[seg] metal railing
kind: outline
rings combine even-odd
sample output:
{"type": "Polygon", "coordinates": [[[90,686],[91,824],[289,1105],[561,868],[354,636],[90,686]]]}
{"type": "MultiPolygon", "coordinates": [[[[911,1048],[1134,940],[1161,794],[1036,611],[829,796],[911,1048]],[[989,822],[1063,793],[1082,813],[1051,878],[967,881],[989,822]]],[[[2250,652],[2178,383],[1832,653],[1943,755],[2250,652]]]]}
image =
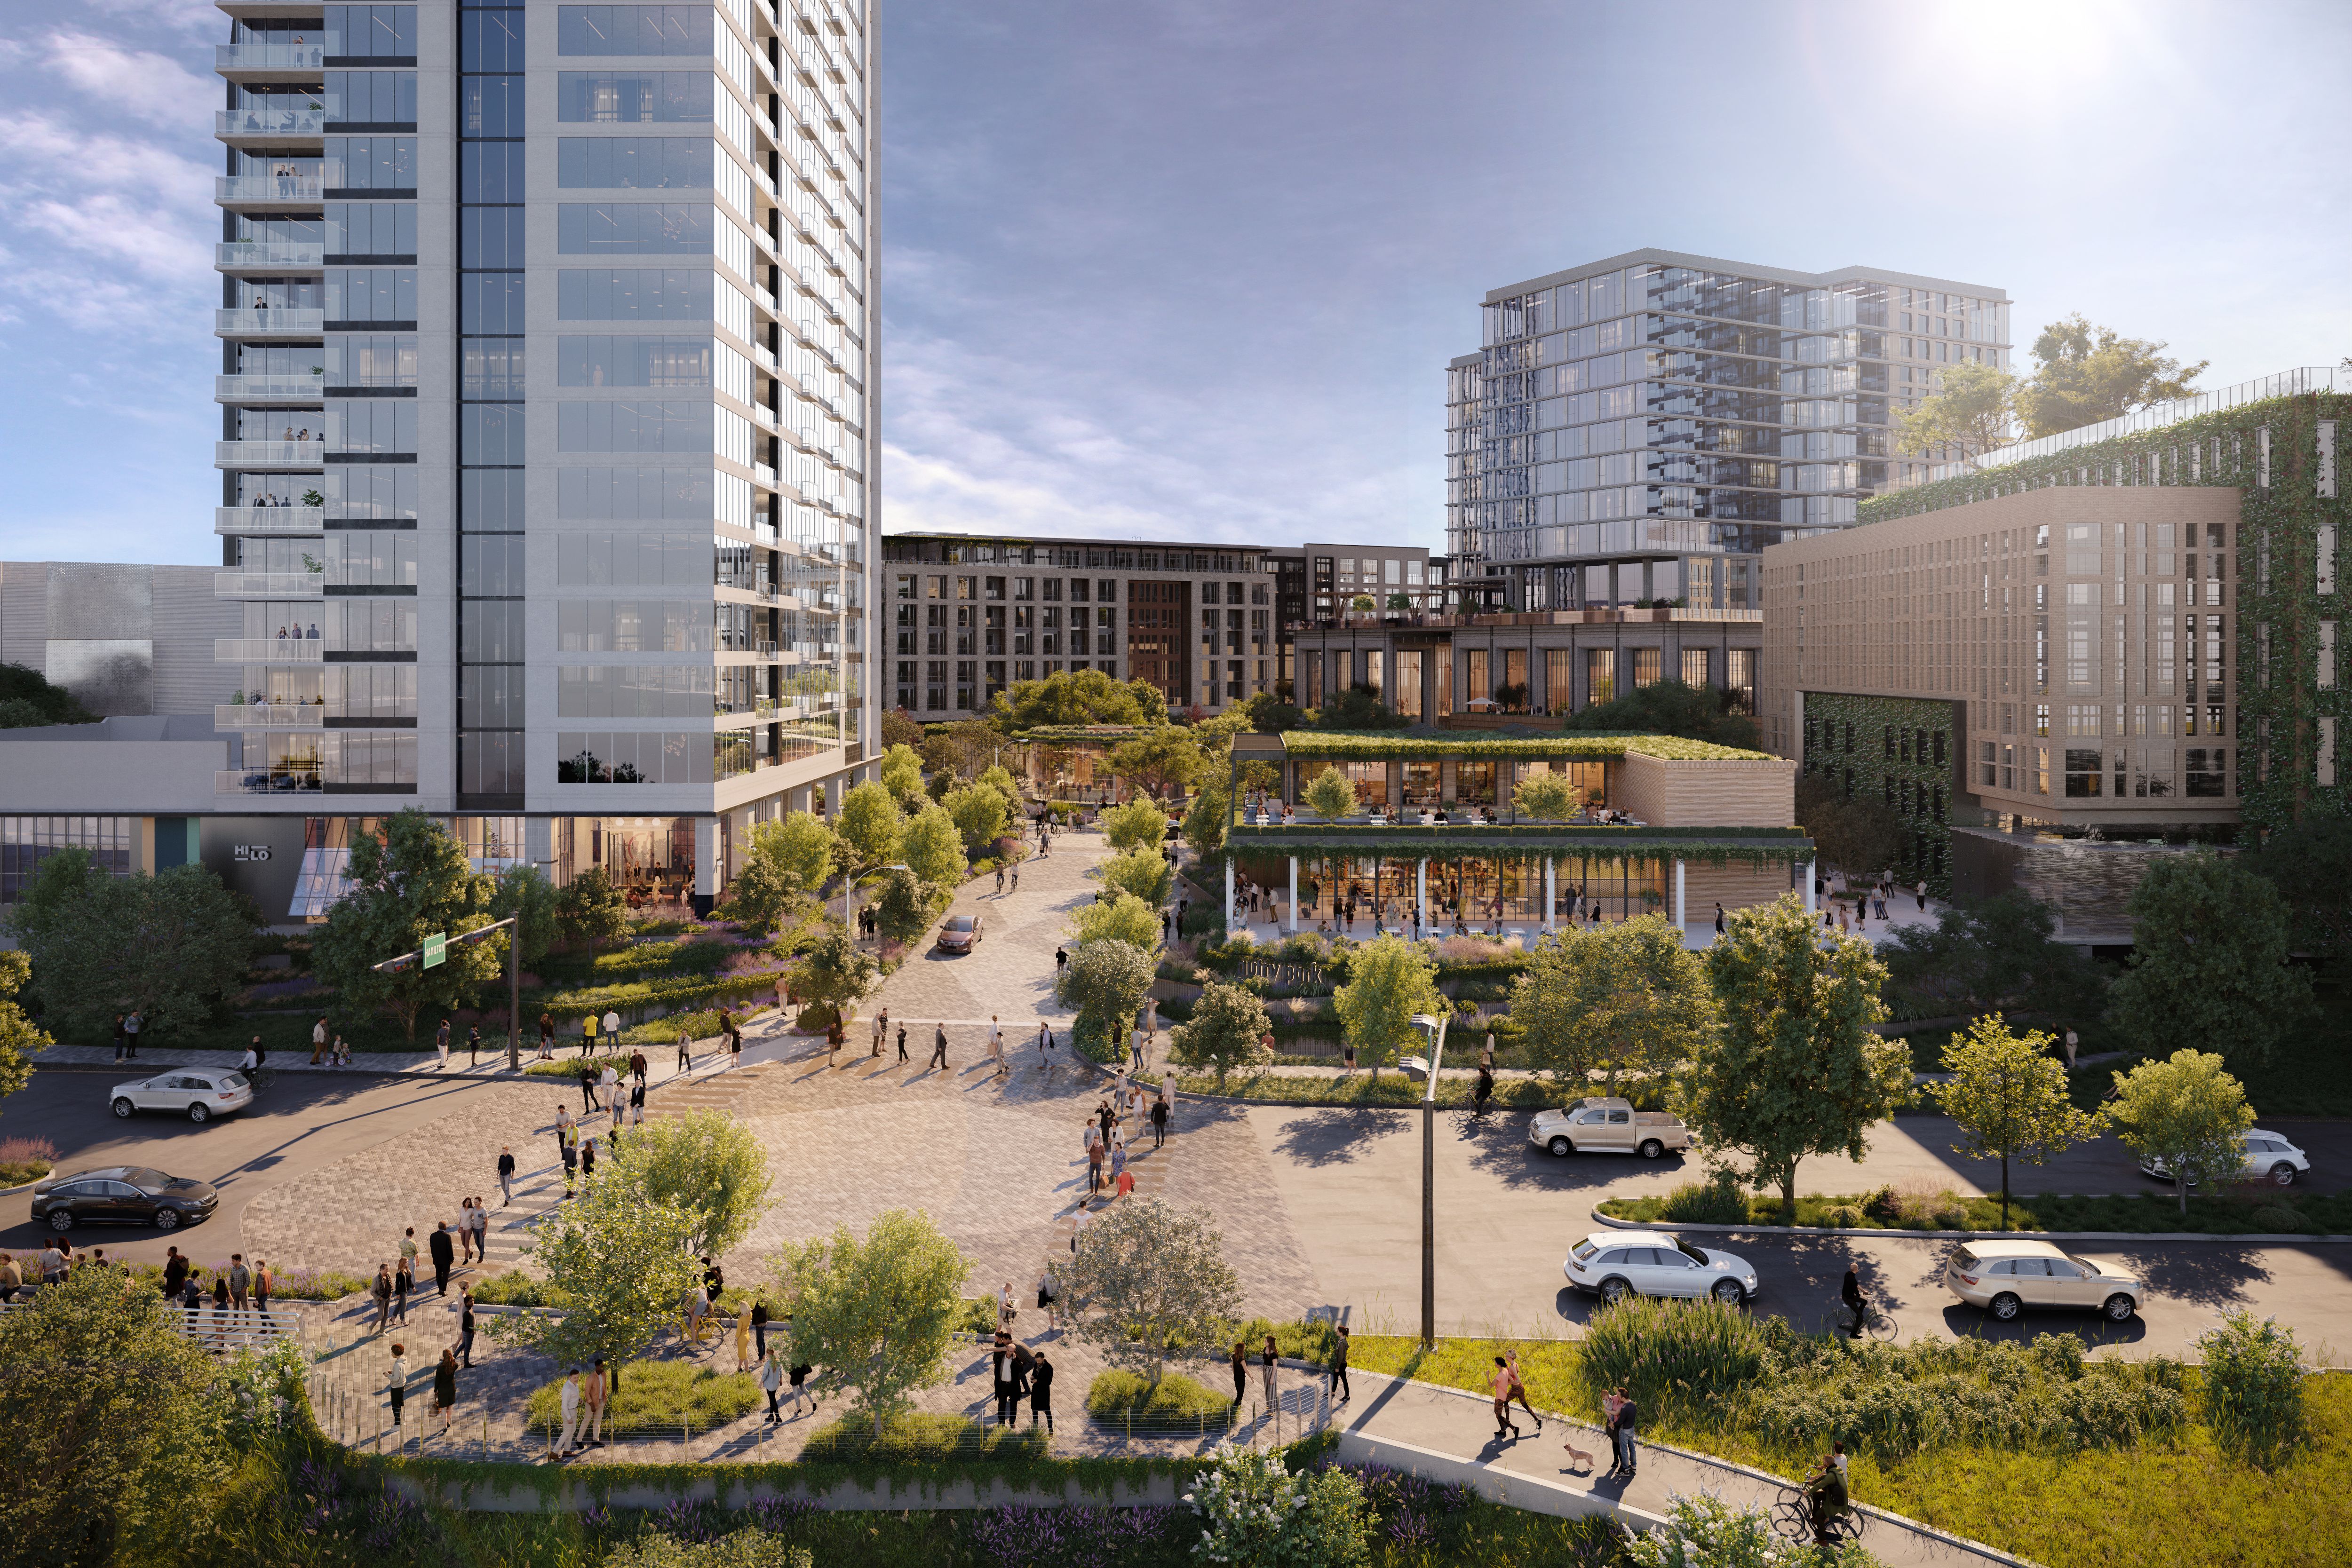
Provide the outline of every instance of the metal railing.
{"type": "MultiPolygon", "coordinates": [[[[288,1309],[216,1308],[207,1300],[204,1305],[192,1310],[174,1304],[167,1305],[166,1324],[194,1342],[202,1349],[225,1354],[246,1349],[267,1349],[281,1343],[299,1340],[302,1323],[298,1314],[288,1309]]],[[[0,1312],[30,1310],[34,1300],[0,1302],[0,1312]]]]}
{"type": "Polygon", "coordinates": [[[235,638],[215,639],[215,657],[216,662],[257,664],[275,663],[322,663],[323,642],[315,638],[300,639],[289,638],[235,638]]]}
{"type": "Polygon", "coordinates": [[[313,241],[233,241],[215,244],[215,269],[227,270],[287,267],[299,270],[323,267],[324,243],[313,241]]]}
{"type": "Polygon", "coordinates": [[[215,336],[236,337],[278,336],[315,337],[323,334],[323,309],[315,308],[219,308],[215,310],[215,336]]]}
{"type": "Polygon", "coordinates": [[[257,767],[252,768],[215,770],[215,794],[270,795],[323,793],[324,780],[316,770],[294,771],[289,769],[257,767]]]}
{"type": "Polygon", "coordinates": [[[312,535],[323,533],[321,507],[215,507],[215,533],[223,535],[312,535]]]}
{"type": "Polygon", "coordinates": [[[317,204],[322,200],[323,182],[319,174],[262,174],[215,176],[215,203],[242,205],[282,203],[317,204]]]}
{"type": "Polygon", "coordinates": [[[323,402],[325,382],[322,375],[289,376],[231,373],[215,375],[215,397],[216,402],[299,402],[316,404],[323,402]]]}
{"type": "Polygon", "coordinates": [[[247,703],[214,706],[215,728],[226,730],[265,729],[295,730],[322,729],[326,716],[342,716],[326,706],[315,704],[283,704],[247,703]]]}
{"type": "Polygon", "coordinates": [[[306,137],[322,135],[325,121],[333,116],[333,111],[322,106],[295,107],[249,107],[215,111],[215,138],[288,135],[306,137]]]}
{"type": "Polygon", "coordinates": [[[215,591],[217,598],[319,598],[322,596],[323,572],[289,572],[227,570],[215,573],[215,591]]]}

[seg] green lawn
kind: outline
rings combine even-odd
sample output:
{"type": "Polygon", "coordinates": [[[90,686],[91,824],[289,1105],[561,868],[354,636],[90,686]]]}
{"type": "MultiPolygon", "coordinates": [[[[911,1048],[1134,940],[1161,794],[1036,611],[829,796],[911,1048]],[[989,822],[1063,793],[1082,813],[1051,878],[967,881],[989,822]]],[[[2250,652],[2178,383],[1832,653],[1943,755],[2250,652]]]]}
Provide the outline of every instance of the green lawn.
{"type": "MultiPolygon", "coordinates": [[[[672,1361],[635,1360],[622,1368],[621,1385],[608,1408],[606,1432],[619,1436],[651,1435],[663,1430],[676,1432],[683,1422],[701,1431],[739,1419],[761,1406],[764,1398],[750,1373],[722,1373],[715,1366],[672,1361]]],[[[562,1378],[532,1391],[528,1411],[533,1430],[542,1431],[560,1419],[562,1378]]]]}

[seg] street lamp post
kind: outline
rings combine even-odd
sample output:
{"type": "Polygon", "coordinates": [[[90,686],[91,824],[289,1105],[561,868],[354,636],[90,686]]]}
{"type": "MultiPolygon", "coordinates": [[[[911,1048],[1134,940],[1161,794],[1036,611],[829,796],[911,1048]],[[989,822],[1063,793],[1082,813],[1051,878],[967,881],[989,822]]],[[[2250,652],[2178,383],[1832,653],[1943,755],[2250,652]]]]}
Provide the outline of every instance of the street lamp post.
{"type": "Polygon", "coordinates": [[[1436,1017],[1416,1014],[1412,1021],[1427,1034],[1431,1041],[1422,1103],[1423,1155],[1422,1165],[1422,1200],[1421,1342],[1424,1350],[1433,1348],[1435,1336],[1435,1289],[1433,1186],[1434,1109],[1444,1038],[1451,1014],[1436,1017]]]}
{"type": "MultiPolygon", "coordinates": [[[[446,940],[447,947],[484,939],[501,929],[511,928],[507,966],[509,987],[509,1024],[508,1051],[509,1071],[520,1069],[519,1050],[520,1010],[519,995],[520,956],[520,916],[509,916],[446,940]]],[[[397,971],[422,964],[423,949],[412,951],[372,966],[372,972],[383,973],[397,971]]]]}

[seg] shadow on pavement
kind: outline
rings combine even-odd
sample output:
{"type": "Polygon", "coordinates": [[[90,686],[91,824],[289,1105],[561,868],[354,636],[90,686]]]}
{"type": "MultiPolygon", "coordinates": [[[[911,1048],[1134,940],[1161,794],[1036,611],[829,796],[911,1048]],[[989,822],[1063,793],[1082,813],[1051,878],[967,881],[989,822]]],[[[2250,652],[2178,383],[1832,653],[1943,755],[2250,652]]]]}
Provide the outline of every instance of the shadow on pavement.
{"type": "Polygon", "coordinates": [[[1324,1167],[1354,1163],[1372,1139],[1397,1135],[1412,1129],[1408,1121],[1391,1111],[1370,1109],[1318,1112],[1295,1118],[1285,1127],[1274,1145],[1280,1156],[1309,1167],[1324,1167]]]}

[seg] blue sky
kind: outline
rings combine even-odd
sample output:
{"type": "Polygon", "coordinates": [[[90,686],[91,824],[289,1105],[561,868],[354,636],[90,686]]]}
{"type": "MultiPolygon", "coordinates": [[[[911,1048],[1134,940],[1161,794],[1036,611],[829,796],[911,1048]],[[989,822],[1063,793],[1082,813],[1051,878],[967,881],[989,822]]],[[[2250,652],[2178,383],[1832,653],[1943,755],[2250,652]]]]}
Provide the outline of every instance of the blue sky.
{"type": "MultiPolygon", "coordinates": [[[[1859,263],[2000,286],[2015,299],[2020,338],[2073,309],[2212,364],[2206,386],[2352,354],[2345,256],[2352,168],[2337,152],[2352,10],[2305,5],[1656,5],[1087,3],[883,2],[881,203],[886,526],[1234,540],[1365,538],[1442,545],[1444,362],[1476,345],[1476,301],[1489,287],[1646,245],[1811,270],[1859,263]]],[[[12,377],[0,557],[202,562],[213,559],[215,371],[210,48],[227,23],[200,0],[0,1],[0,346],[12,377]]]]}

